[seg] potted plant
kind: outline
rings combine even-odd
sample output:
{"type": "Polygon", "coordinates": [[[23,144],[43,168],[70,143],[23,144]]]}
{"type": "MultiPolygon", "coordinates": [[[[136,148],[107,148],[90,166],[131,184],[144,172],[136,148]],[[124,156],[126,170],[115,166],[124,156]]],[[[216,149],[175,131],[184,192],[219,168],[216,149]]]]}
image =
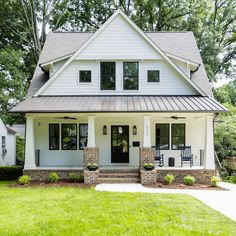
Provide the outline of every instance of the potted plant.
{"type": "Polygon", "coordinates": [[[95,163],[89,163],[88,162],[87,167],[89,170],[90,171],[94,171],[98,169],[98,165],[95,163]]]}
{"type": "Polygon", "coordinates": [[[144,165],[143,166],[145,170],[153,170],[155,167],[153,163],[144,163],[144,165]]]}

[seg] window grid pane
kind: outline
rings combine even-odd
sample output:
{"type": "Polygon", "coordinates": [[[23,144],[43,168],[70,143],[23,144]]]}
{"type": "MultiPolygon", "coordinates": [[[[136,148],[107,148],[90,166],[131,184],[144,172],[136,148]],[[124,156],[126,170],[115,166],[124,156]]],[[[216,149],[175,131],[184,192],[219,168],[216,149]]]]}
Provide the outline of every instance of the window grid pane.
{"type": "Polygon", "coordinates": [[[186,137],[185,130],[185,124],[172,124],[171,131],[172,129],[172,139],[171,137],[172,143],[172,150],[180,150],[184,145],[185,147],[185,135],[186,137]]]}
{"type": "Polygon", "coordinates": [[[101,90],[115,90],[116,81],[115,72],[115,62],[101,62],[100,66],[101,68],[101,90]]]}
{"type": "Polygon", "coordinates": [[[59,124],[49,124],[49,150],[59,150],[59,124]]]}
{"type": "Polygon", "coordinates": [[[148,75],[148,80],[146,81],[151,82],[160,82],[160,74],[159,70],[148,70],[148,74],[147,77],[148,75]]]}
{"type": "Polygon", "coordinates": [[[87,83],[91,82],[91,71],[87,70],[89,71],[82,71],[78,72],[80,73],[79,77],[79,81],[82,83],[87,83]]]}
{"type": "Polygon", "coordinates": [[[126,90],[138,90],[138,62],[124,62],[123,65],[123,89],[126,90]]]}
{"type": "Polygon", "coordinates": [[[62,150],[77,150],[77,124],[62,124],[62,142],[62,150]]]}
{"type": "Polygon", "coordinates": [[[169,124],[156,124],[156,146],[160,146],[158,147],[162,150],[169,150],[169,124]]]}
{"type": "Polygon", "coordinates": [[[88,124],[79,124],[79,150],[83,150],[85,146],[86,147],[87,147],[88,137],[88,124]]]}

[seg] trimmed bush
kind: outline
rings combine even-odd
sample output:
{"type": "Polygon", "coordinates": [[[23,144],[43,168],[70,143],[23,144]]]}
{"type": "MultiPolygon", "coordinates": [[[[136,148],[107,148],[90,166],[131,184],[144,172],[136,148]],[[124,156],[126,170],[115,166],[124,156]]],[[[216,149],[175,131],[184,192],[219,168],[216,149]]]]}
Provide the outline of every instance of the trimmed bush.
{"type": "Polygon", "coordinates": [[[81,184],[82,183],[84,182],[84,178],[83,174],[80,174],[78,178],[78,180],[81,184]]]}
{"type": "Polygon", "coordinates": [[[171,174],[172,175],[168,174],[167,174],[164,179],[165,180],[165,184],[169,185],[170,183],[171,185],[174,180],[174,176],[171,174]]]}
{"type": "Polygon", "coordinates": [[[0,180],[15,180],[19,178],[22,174],[22,167],[20,166],[0,166],[0,180]]]}
{"type": "Polygon", "coordinates": [[[60,179],[60,178],[56,172],[53,172],[49,174],[48,181],[52,183],[54,182],[58,182],[60,179]]]}
{"type": "Polygon", "coordinates": [[[79,177],[76,173],[72,172],[73,173],[69,173],[68,178],[70,182],[76,182],[77,181],[79,177]]]}
{"type": "Polygon", "coordinates": [[[220,180],[220,178],[216,176],[212,176],[211,179],[211,186],[216,187],[217,187],[218,184],[220,180]]]}
{"type": "Polygon", "coordinates": [[[26,175],[23,175],[18,178],[18,182],[23,185],[28,184],[31,180],[30,176],[26,175]]]}
{"type": "Polygon", "coordinates": [[[184,177],[184,184],[189,186],[193,185],[196,181],[195,177],[193,176],[188,175],[184,177]]]}

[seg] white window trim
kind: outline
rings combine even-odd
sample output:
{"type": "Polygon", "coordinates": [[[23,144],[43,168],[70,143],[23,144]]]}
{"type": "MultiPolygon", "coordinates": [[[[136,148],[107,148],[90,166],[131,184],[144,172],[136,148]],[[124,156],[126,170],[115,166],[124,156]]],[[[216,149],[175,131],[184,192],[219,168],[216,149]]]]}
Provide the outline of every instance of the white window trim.
{"type": "Polygon", "coordinates": [[[149,85],[157,85],[161,83],[161,74],[159,69],[152,68],[154,69],[150,68],[146,70],[146,76],[145,74],[146,78],[146,84],[149,85]],[[148,82],[148,71],[159,71],[159,81],[157,82],[148,82]]]}

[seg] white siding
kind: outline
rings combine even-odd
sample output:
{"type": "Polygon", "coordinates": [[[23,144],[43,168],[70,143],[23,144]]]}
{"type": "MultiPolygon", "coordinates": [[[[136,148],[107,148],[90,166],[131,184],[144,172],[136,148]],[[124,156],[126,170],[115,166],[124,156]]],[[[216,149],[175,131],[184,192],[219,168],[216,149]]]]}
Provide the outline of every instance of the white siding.
{"type": "MultiPolygon", "coordinates": [[[[95,117],[96,147],[99,147],[100,165],[120,165],[111,163],[111,125],[129,125],[129,143],[130,147],[129,152],[130,162],[126,165],[135,166],[139,165],[139,147],[132,147],[132,141],[139,141],[142,148],[143,142],[143,114],[131,115],[107,114],[107,116],[100,116],[94,113],[95,117]],[[132,131],[134,124],[137,128],[137,135],[132,135],[132,131]],[[107,125],[107,135],[103,135],[103,126],[107,125]]],[[[48,123],[76,123],[79,130],[79,122],[80,123],[87,123],[87,116],[80,116],[77,121],[69,121],[50,119],[35,119],[35,139],[36,149],[40,149],[40,160],[41,166],[62,167],[71,166],[78,167],[83,165],[83,151],[79,150],[70,151],[66,150],[49,150],[48,127],[48,123]]],[[[189,115],[186,115],[187,119],[175,120],[167,118],[172,114],[157,114],[151,116],[151,143],[153,147],[155,144],[155,123],[186,123],[186,145],[192,145],[193,162],[194,166],[200,166],[200,150],[205,150],[205,115],[201,115],[197,114],[200,117],[196,117],[196,114],[189,115]]],[[[168,166],[168,157],[175,157],[175,166],[178,167],[181,165],[180,150],[171,150],[171,145],[169,150],[162,150],[161,153],[164,154],[164,162],[165,166],[168,166]]],[[[181,114],[180,116],[185,116],[185,114],[181,114]]],[[[79,137],[79,131],[78,132],[78,139],[79,137]]]]}
{"type": "Polygon", "coordinates": [[[16,155],[16,139],[15,134],[10,134],[8,133],[6,128],[1,119],[0,120],[0,166],[4,166],[15,165],[16,155]],[[6,155],[2,155],[2,136],[5,136],[6,138],[6,147],[7,151],[6,155]]]}
{"type": "Polygon", "coordinates": [[[78,59],[160,59],[161,57],[151,45],[121,16],[119,14],[107,27],[103,29],[97,37],[79,54],[78,59]]]}
{"type": "Polygon", "coordinates": [[[116,61],[116,91],[100,91],[100,61],[74,61],[51,83],[42,93],[42,95],[97,95],[108,94],[112,95],[117,94],[157,95],[194,95],[198,94],[196,90],[186,81],[166,62],[162,60],[139,60],[139,91],[123,91],[123,61],[116,61]],[[86,83],[82,84],[78,83],[78,70],[92,70],[92,83],[86,83]],[[160,70],[160,83],[147,83],[147,70],[151,70],[155,69],[160,70]]]}

